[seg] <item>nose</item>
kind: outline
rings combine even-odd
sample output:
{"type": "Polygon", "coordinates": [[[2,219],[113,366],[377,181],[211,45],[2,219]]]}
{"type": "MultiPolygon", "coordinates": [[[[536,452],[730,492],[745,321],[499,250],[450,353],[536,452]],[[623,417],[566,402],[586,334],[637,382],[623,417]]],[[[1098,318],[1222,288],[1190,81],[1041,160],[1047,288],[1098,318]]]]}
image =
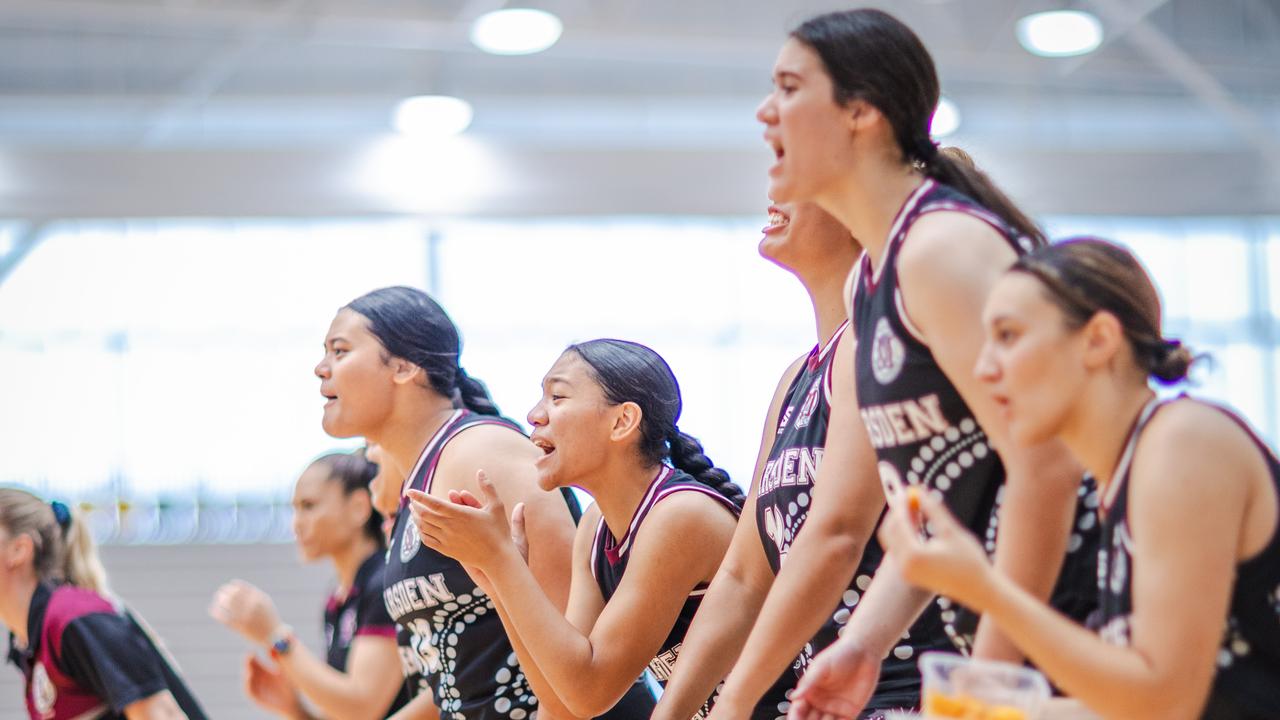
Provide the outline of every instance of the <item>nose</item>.
{"type": "Polygon", "coordinates": [[[990,342],[985,342],[975,363],[974,372],[975,377],[981,381],[990,384],[997,382],[1000,378],[1000,368],[995,351],[990,342]]]}
{"type": "Polygon", "coordinates": [[[528,422],[531,426],[538,427],[544,426],[547,422],[547,415],[542,401],[538,401],[529,411],[526,418],[528,422]]]}
{"type": "Polygon", "coordinates": [[[773,102],[773,93],[771,92],[765,96],[757,107],[755,115],[758,121],[764,124],[769,125],[776,123],[777,116],[776,109],[773,102]]]}
{"type": "Polygon", "coordinates": [[[323,380],[328,378],[330,374],[330,370],[327,356],[317,364],[314,369],[314,374],[319,378],[323,380]]]}

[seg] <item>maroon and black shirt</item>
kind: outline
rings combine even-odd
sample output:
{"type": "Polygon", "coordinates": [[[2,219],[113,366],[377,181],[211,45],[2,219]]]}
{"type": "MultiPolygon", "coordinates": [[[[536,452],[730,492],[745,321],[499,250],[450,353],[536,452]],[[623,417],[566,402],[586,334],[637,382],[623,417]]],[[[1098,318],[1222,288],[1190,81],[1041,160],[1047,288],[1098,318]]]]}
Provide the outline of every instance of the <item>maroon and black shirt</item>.
{"type": "MultiPolygon", "coordinates": [[[[361,564],[351,586],[341,595],[332,593],[327,602],[324,615],[324,629],[328,664],[339,671],[346,672],[351,646],[355,638],[363,636],[383,637],[396,641],[396,627],[386,610],[382,596],[384,557],[382,551],[375,551],[361,564]]],[[[410,696],[406,688],[402,688],[385,715],[389,716],[408,702],[410,696]]]]}
{"type": "Polygon", "coordinates": [[[97,720],[123,720],[125,707],[167,690],[190,720],[205,720],[206,715],[154,639],[132,615],[95,592],[73,586],[39,584],[32,598],[28,621],[28,644],[23,648],[11,633],[8,659],[23,672],[27,709],[32,720],[77,720],[88,717],[97,720]]]}

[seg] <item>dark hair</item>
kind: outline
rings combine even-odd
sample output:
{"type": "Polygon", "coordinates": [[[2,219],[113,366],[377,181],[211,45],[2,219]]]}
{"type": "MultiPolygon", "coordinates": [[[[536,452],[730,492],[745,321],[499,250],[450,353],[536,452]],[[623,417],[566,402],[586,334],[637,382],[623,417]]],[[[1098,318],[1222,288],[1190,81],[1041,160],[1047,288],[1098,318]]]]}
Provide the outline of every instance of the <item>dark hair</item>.
{"type": "MultiPolygon", "coordinates": [[[[378,472],[379,466],[366,458],[364,449],[362,448],[350,453],[331,453],[316,459],[311,465],[326,468],[329,473],[328,480],[340,482],[344,496],[349,496],[358,491],[370,495],[370,484],[378,472]]],[[[382,530],[382,515],[370,505],[370,515],[363,528],[365,534],[377,543],[380,549],[385,547],[386,538],[382,530]]]]}
{"type": "Polygon", "coordinates": [[[1019,258],[1009,271],[1032,275],[1040,282],[1049,298],[1062,312],[1069,328],[1080,328],[1099,312],[1108,312],[1117,318],[1132,349],[1135,362],[1150,375],[1169,385],[1184,380],[1194,359],[1192,352],[1179,341],[1164,338],[1161,332],[1161,305],[1158,293],[1150,278],[1136,258],[1127,249],[1098,238],[1081,237],[1068,239],[1033,251],[1019,258]]]}
{"type": "Polygon", "coordinates": [[[655,464],[669,458],[673,466],[720,493],[741,508],[746,500],[743,491],[733,482],[725,471],[716,467],[708,457],[697,439],[679,430],[677,424],[682,408],[681,394],[677,380],[666,361],[652,349],[637,343],[614,339],[599,339],[568,346],[566,352],[576,353],[591,369],[594,377],[610,403],[634,402],[642,411],[640,452],[645,460],[655,464]]]}
{"type": "Polygon", "coordinates": [[[423,369],[432,388],[442,395],[453,400],[455,405],[485,415],[500,415],[499,411],[483,383],[468,376],[459,364],[461,345],[458,330],[443,308],[426,293],[414,288],[399,286],[378,289],[359,297],[344,307],[367,318],[370,332],[377,338],[391,357],[403,358],[423,369]]]}
{"type": "Polygon", "coordinates": [[[792,31],[791,37],[811,48],[820,58],[834,85],[834,99],[840,106],[859,99],[879,109],[890,124],[904,161],[919,163],[926,175],[964,193],[998,216],[1015,231],[1039,244],[1045,241],[1043,232],[984,173],[962,159],[939,151],[930,136],[930,122],[940,97],[940,86],[932,58],[915,33],[899,20],[880,10],[864,8],[825,14],[809,19],[792,31]]]}

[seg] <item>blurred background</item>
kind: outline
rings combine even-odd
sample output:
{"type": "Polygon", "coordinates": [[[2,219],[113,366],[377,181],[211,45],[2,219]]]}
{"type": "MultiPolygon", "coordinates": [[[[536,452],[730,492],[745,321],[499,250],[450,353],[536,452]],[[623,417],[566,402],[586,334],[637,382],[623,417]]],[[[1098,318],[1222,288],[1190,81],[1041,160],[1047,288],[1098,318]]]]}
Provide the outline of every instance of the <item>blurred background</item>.
{"type": "MultiPolygon", "coordinates": [[[[240,575],[271,589],[290,620],[318,644],[326,571],[298,566],[290,546],[288,499],[296,475],[315,455],[354,444],[323,435],[315,367],[326,328],[337,308],[372,288],[401,283],[427,289],[448,309],[464,334],[463,366],[487,383],[503,411],[520,420],[538,396],[538,381],[567,343],[606,335],[646,342],[668,358],[685,390],[684,429],[703,439],[712,458],[746,483],[769,396],[782,369],[815,340],[807,301],[797,281],[756,256],[770,155],[754,116],[778,48],[795,23],[844,3],[764,0],[538,0],[522,4],[484,0],[1,0],[0,15],[0,481],[81,504],[93,523],[116,586],[165,636],[215,717],[256,717],[237,689],[241,644],[202,614],[216,583],[240,575]]],[[[1164,291],[1167,331],[1214,357],[1197,371],[1193,392],[1234,404],[1275,444],[1280,433],[1276,343],[1280,303],[1280,4],[1272,0],[904,0],[876,4],[910,23],[936,57],[945,97],[933,128],[942,143],[961,145],[1056,236],[1091,232],[1135,248],[1164,291]]],[[[16,672],[0,673],[0,720],[22,716],[16,672]]]]}

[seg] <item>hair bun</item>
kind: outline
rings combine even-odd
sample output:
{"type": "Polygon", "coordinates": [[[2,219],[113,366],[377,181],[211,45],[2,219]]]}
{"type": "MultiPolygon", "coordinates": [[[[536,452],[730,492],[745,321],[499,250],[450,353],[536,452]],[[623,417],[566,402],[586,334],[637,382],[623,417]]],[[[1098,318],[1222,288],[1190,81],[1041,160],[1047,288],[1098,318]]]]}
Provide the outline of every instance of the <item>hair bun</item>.
{"type": "Polygon", "coordinates": [[[1150,373],[1160,381],[1166,383],[1176,383],[1186,379],[1190,368],[1195,359],[1193,353],[1177,339],[1162,341],[1155,351],[1151,360],[1150,373]]]}

